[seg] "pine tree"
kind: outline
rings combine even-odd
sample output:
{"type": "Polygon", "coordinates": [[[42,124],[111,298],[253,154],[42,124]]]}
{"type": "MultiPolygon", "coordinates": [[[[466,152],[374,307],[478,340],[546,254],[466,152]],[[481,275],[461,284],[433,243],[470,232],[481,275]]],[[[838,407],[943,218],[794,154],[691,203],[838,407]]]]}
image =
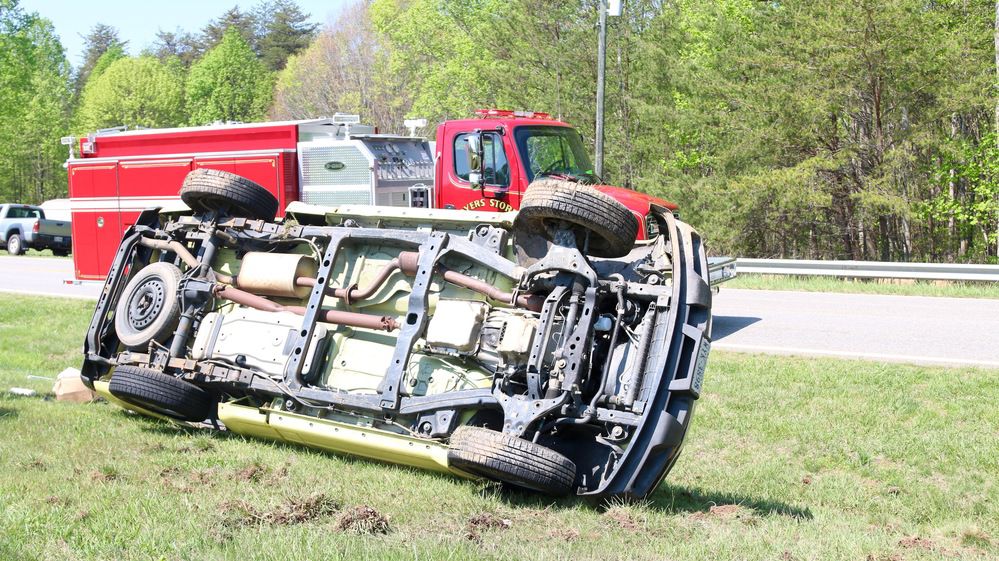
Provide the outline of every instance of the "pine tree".
{"type": "Polygon", "coordinates": [[[288,58],[308,47],[316,36],[318,24],[309,22],[309,14],[303,13],[297,4],[292,0],[275,0],[262,4],[258,9],[257,18],[261,26],[259,45],[259,53],[265,65],[272,71],[283,69],[288,58]]]}
{"type": "Polygon", "coordinates": [[[102,23],[98,23],[93,26],[88,34],[84,36],[84,49],[82,62],[76,74],[74,89],[75,94],[78,95],[87,81],[94,66],[101,57],[110,50],[116,48],[123,52],[128,42],[121,40],[118,29],[102,23]]]}

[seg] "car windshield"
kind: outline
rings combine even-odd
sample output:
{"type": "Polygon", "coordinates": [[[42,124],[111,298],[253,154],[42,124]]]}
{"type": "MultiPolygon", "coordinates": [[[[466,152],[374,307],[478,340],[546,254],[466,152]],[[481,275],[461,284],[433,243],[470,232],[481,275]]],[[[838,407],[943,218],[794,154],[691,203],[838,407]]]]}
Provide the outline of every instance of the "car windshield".
{"type": "Polygon", "coordinates": [[[596,183],[597,179],[593,172],[593,168],[578,132],[572,128],[560,126],[526,126],[516,128],[514,134],[520,155],[525,165],[529,182],[540,176],[567,176],[585,183],[596,183]]]}

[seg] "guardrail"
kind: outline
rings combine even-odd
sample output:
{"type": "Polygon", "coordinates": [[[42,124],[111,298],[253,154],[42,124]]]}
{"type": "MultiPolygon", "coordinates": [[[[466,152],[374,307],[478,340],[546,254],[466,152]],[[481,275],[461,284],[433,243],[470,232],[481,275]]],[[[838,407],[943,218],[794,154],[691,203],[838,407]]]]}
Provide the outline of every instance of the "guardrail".
{"type": "Polygon", "coordinates": [[[911,263],[891,262],[802,260],[758,259],[739,258],[736,263],[739,274],[755,274],[829,276],[848,278],[937,280],[956,281],[999,282],[999,265],[911,263]]]}

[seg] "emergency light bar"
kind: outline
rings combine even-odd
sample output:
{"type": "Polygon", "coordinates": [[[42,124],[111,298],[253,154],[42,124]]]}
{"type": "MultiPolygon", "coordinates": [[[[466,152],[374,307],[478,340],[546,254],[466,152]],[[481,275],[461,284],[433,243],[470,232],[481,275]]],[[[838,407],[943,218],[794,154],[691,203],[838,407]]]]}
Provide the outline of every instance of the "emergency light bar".
{"type": "Polygon", "coordinates": [[[502,118],[502,117],[546,119],[551,120],[552,118],[550,114],[541,112],[514,110],[486,109],[480,109],[475,111],[476,114],[483,117],[487,117],[502,118]]]}

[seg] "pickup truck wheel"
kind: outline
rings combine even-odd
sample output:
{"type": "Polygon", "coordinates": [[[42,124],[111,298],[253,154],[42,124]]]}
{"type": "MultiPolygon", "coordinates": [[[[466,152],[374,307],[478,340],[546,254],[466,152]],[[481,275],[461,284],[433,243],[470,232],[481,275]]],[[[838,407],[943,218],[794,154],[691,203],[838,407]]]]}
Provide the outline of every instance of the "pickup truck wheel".
{"type": "Polygon", "coordinates": [[[180,191],[181,200],[197,214],[212,211],[224,213],[231,216],[267,220],[274,220],[278,210],[278,201],[271,193],[257,183],[238,175],[220,170],[200,168],[191,172],[186,176],[180,191]]]}
{"type": "Polygon", "coordinates": [[[127,284],[116,307],[114,320],[115,330],[121,343],[130,349],[145,349],[151,341],[164,342],[170,337],[176,328],[181,313],[178,290],[182,274],[179,268],[170,263],[158,262],[141,269],[127,284]]]}
{"type": "Polygon", "coordinates": [[[123,365],[115,368],[109,384],[109,392],[119,399],[150,411],[185,421],[202,421],[215,416],[216,401],[209,393],[195,385],[158,371],[140,367],[123,365]]]}
{"type": "Polygon", "coordinates": [[[587,233],[589,237],[587,253],[596,257],[620,257],[629,253],[634,246],[638,230],[638,221],[629,209],[611,197],[589,186],[557,179],[541,179],[530,184],[521,201],[521,207],[515,222],[515,227],[528,233],[539,234],[551,240],[553,229],[559,227],[560,222],[569,224],[575,234],[581,250],[587,233]]]}
{"type": "Polygon", "coordinates": [[[12,233],[8,236],[6,248],[10,255],[21,255],[25,250],[21,236],[15,233],[12,233]]]}
{"type": "Polygon", "coordinates": [[[576,469],[575,464],[564,456],[550,449],[517,437],[481,427],[462,426],[455,430],[449,441],[448,461],[451,466],[470,473],[483,476],[516,486],[552,495],[564,495],[571,492],[574,484],[576,469]]]}

